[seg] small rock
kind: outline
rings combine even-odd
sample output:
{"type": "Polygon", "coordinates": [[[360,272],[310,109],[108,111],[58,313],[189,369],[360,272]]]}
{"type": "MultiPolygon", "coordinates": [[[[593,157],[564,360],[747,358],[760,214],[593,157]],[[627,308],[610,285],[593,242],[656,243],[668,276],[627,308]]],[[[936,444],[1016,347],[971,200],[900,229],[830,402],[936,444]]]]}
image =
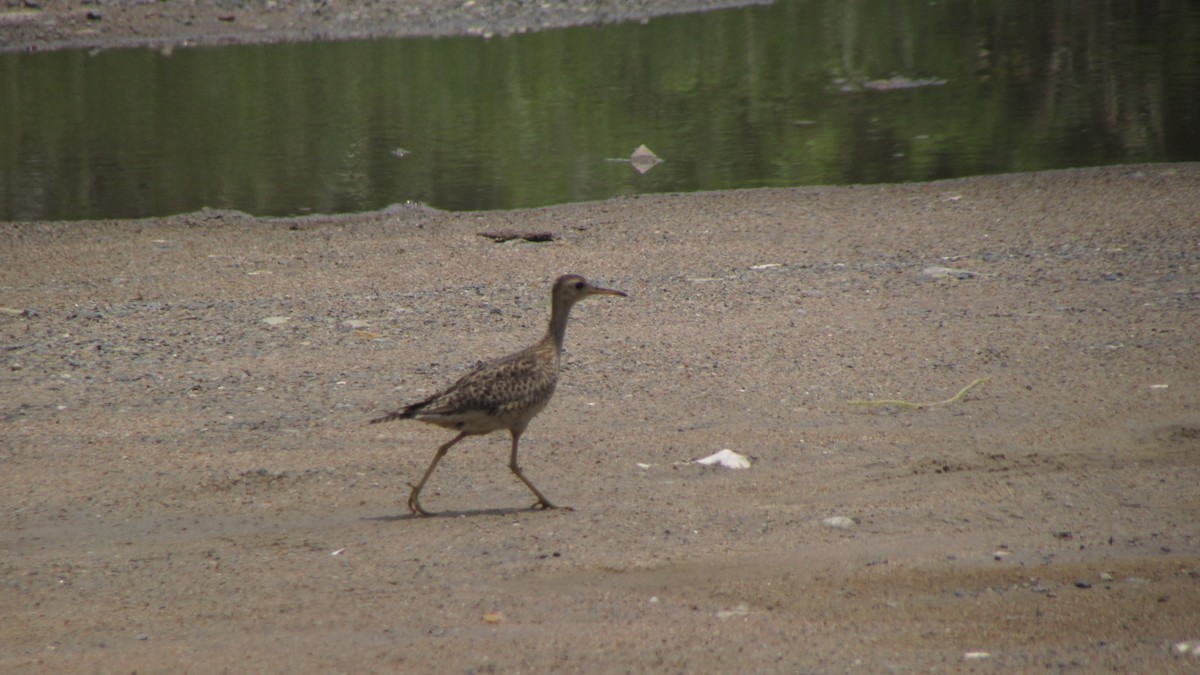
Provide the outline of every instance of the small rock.
{"type": "Polygon", "coordinates": [[[706,465],[718,465],[726,468],[735,469],[743,469],[750,468],[751,464],[751,460],[747,457],[729,449],[724,449],[705,458],[693,460],[695,463],[706,465]]]}
{"type": "Polygon", "coordinates": [[[740,604],[731,609],[718,611],[716,615],[718,619],[723,620],[740,616],[745,616],[750,613],[747,605],[743,604],[740,604]]]}
{"type": "Polygon", "coordinates": [[[853,527],[857,524],[857,521],[853,518],[845,516],[831,516],[822,520],[822,524],[828,527],[840,529],[849,529],[853,527]]]}
{"type": "Polygon", "coordinates": [[[950,278],[955,279],[962,280],[974,278],[977,274],[975,272],[963,269],[958,269],[939,266],[929,266],[922,270],[921,275],[927,277],[934,279],[950,278]]]}
{"type": "Polygon", "coordinates": [[[270,326],[279,326],[284,324],[289,321],[291,317],[283,316],[269,316],[271,317],[266,317],[260,320],[270,326]]]}
{"type": "Polygon", "coordinates": [[[659,157],[643,144],[633,151],[630,157],[630,162],[633,168],[640,173],[645,173],[664,160],[659,157]]]}
{"type": "Polygon", "coordinates": [[[1077,580],[1073,583],[1077,588],[1084,589],[1089,589],[1093,586],[1091,583],[1085,580],[1077,580]]]}
{"type": "Polygon", "coordinates": [[[1173,646],[1173,651],[1178,655],[1182,656],[1191,655],[1189,656],[1200,658],[1200,640],[1192,640],[1190,641],[1184,641],[1176,642],[1173,646]]]}

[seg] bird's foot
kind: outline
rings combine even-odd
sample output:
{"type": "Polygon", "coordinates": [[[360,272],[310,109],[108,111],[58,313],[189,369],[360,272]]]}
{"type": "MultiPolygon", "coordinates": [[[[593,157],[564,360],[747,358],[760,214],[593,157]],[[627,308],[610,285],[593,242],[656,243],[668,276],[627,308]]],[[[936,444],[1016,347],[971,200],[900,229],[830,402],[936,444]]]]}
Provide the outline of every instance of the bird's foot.
{"type": "Polygon", "coordinates": [[[411,513],[426,516],[434,515],[422,508],[419,502],[419,492],[416,487],[410,484],[413,490],[410,494],[408,501],[408,507],[411,513]]]}

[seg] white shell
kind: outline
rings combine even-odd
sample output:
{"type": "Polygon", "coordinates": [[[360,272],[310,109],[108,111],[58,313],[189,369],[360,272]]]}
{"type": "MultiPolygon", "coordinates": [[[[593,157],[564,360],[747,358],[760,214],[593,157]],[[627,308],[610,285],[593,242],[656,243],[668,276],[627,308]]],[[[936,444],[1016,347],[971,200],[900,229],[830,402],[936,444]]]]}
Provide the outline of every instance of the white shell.
{"type": "Polygon", "coordinates": [[[701,459],[693,460],[697,463],[705,465],[719,465],[726,468],[735,469],[743,469],[750,468],[751,464],[751,460],[747,457],[729,449],[724,449],[716,453],[701,459]]]}

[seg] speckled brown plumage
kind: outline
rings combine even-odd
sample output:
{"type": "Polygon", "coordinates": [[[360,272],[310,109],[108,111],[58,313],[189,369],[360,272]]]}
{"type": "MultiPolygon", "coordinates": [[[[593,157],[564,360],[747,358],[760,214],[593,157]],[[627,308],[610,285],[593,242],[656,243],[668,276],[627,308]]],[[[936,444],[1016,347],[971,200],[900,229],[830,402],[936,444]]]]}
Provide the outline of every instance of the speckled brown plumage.
{"type": "Polygon", "coordinates": [[[509,430],[512,437],[510,469],[538,497],[534,507],[555,508],[524,475],[517,462],[519,438],[533,417],[543,410],[553,395],[557,383],[561,352],[570,311],[576,302],[591,295],[603,294],[625,296],[623,292],[593,286],[579,275],[563,275],[556,280],[551,293],[552,303],[551,318],[545,336],[537,343],[521,351],[479,365],[446,389],[432,396],[370,421],[376,423],[402,419],[413,419],[457,430],[455,438],[441,446],[421,479],[413,488],[408,501],[410,512],[431,515],[419,504],[419,493],[438,463],[450,448],[465,437],[505,429],[509,430]]]}

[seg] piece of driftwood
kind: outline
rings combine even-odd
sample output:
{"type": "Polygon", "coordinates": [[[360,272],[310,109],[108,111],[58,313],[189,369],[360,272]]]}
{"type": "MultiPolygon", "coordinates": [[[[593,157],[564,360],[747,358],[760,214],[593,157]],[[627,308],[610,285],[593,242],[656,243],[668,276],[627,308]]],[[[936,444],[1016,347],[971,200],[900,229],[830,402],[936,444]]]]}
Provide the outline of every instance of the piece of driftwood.
{"type": "Polygon", "coordinates": [[[521,232],[513,230],[496,230],[494,231],[488,231],[478,232],[478,235],[489,238],[498,243],[513,240],[520,239],[532,242],[547,242],[556,240],[556,235],[551,232],[521,232]]]}

